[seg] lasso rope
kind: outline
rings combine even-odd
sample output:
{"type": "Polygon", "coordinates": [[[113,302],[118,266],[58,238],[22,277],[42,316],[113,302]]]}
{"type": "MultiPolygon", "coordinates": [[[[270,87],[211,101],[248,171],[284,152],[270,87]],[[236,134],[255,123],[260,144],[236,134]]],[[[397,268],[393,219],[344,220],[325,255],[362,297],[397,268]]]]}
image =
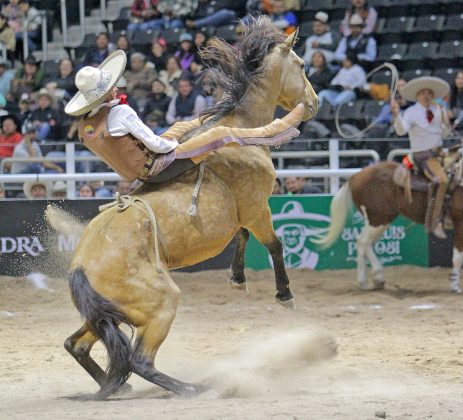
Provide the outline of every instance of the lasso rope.
{"type": "MultiPolygon", "coordinates": [[[[366,75],[366,79],[367,79],[380,70],[384,68],[388,68],[391,72],[390,99],[395,97],[397,90],[397,86],[399,78],[398,71],[394,64],[386,62],[371,71],[366,75]]],[[[342,130],[339,123],[339,117],[342,104],[341,104],[336,108],[335,121],[336,128],[340,136],[347,139],[351,139],[356,138],[365,133],[375,126],[377,122],[377,117],[366,127],[362,130],[354,134],[347,134],[344,132],[342,130]]]]}
{"type": "MultiPolygon", "coordinates": [[[[151,231],[154,238],[155,248],[155,258],[156,256],[155,268],[157,272],[162,272],[160,261],[159,248],[159,236],[158,227],[155,215],[151,207],[150,203],[136,196],[125,195],[121,197],[119,193],[116,193],[116,200],[112,202],[99,207],[99,211],[102,212],[116,206],[117,212],[122,212],[131,207],[133,207],[143,212],[149,218],[151,226],[151,231]]],[[[161,242],[167,261],[168,259],[168,254],[167,245],[161,236],[161,242]]]]}

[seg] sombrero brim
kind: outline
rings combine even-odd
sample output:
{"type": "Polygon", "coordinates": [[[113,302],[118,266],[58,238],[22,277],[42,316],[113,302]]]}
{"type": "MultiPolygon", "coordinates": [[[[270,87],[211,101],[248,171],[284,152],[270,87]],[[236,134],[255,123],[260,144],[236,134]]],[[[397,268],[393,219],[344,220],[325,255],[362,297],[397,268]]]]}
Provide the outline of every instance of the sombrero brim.
{"type": "Polygon", "coordinates": [[[111,77],[107,90],[103,93],[101,97],[91,102],[87,101],[84,96],[80,91],[76,93],[72,99],[68,103],[65,108],[66,114],[76,116],[84,115],[103,102],[107,97],[115,86],[117,82],[124,72],[126,66],[127,60],[125,52],[121,50],[117,50],[110,55],[103,61],[99,67],[99,69],[109,73],[111,77]]]}
{"type": "Polygon", "coordinates": [[[413,79],[406,83],[399,91],[401,95],[405,100],[415,102],[417,93],[424,89],[428,89],[434,92],[434,98],[441,98],[446,96],[450,91],[450,87],[448,83],[444,80],[436,77],[428,76],[425,76],[413,79]]]}
{"type": "Polygon", "coordinates": [[[25,195],[27,199],[33,199],[31,191],[34,185],[44,185],[46,190],[46,197],[50,198],[50,195],[52,187],[51,183],[48,181],[39,181],[41,182],[33,181],[27,181],[29,182],[25,182],[23,186],[23,190],[25,195]]]}

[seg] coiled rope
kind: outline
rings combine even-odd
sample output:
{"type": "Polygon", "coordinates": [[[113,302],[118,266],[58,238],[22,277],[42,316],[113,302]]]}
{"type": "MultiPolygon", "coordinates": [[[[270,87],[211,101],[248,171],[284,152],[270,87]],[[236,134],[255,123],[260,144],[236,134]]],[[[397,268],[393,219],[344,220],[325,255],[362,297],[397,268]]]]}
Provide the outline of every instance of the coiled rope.
{"type": "MultiPolygon", "coordinates": [[[[399,78],[398,71],[394,64],[386,62],[371,71],[366,75],[366,79],[370,78],[374,74],[384,68],[388,68],[391,72],[390,99],[395,97],[397,90],[397,86],[399,78]]],[[[342,104],[337,107],[335,117],[335,122],[336,128],[340,136],[347,139],[351,139],[356,138],[365,133],[375,126],[377,122],[377,118],[374,119],[368,126],[356,133],[352,134],[348,134],[343,131],[340,126],[339,121],[339,117],[342,104]]]]}

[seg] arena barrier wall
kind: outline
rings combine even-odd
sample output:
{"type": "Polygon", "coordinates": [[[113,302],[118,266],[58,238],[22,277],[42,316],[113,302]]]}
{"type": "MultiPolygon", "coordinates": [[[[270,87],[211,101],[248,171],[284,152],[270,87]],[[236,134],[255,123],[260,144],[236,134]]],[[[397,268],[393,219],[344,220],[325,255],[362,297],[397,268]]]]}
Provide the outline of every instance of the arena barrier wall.
{"type": "MultiPolygon", "coordinates": [[[[320,196],[272,196],[270,200],[275,230],[284,247],[286,265],[290,268],[308,268],[317,270],[330,269],[354,268],[356,255],[356,239],[364,223],[361,212],[353,212],[338,241],[330,249],[322,250],[310,240],[325,232],[330,221],[329,214],[331,196],[320,196]]],[[[62,276],[66,274],[72,254],[78,242],[78,235],[71,233],[65,235],[56,233],[49,228],[44,218],[45,209],[50,202],[38,200],[36,201],[0,201],[0,275],[20,276],[36,271],[62,276]]],[[[422,226],[400,217],[390,226],[381,239],[375,246],[375,252],[385,265],[411,264],[421,266],[451,266],[452,248],[452,235],[445,241],[429,238],[422,226]]],[[[98,207],[109,200],[66,200],[52,202],[84,223],[98,214],[98,207]]],[[[246,267],[254,269],[262,269],[271,268],[269,256],[265,248],[251,237],[246,254],[246,267]]],[[[231,243],[221,254],[200,264],[182,269],[184,271],[194,271],[229,268],[235,245],[231,243]]]]}

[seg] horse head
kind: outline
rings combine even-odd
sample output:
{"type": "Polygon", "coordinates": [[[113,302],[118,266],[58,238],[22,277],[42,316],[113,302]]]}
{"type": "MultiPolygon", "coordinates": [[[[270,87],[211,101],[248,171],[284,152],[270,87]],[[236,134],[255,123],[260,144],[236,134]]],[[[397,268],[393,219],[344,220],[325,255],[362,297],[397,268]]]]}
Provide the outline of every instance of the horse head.
{"type": "Polygon", "coordinates": [[[316,115],[318,108],[318,98],[312,86],[305,75],[305,62],[294,52],[293,47],[297,40],[297,36],[298,30],[285,39],[285,41],[277,45],[268,56],[269,63],[271,67],[276,69],[279,74],[279,83],[280,89],[278,99],[278,104],[287,110],[293,109],[297,104],[301,103],[305,104],[306,112],[304,116],[304,120],[312,118],[316,115]]]}

